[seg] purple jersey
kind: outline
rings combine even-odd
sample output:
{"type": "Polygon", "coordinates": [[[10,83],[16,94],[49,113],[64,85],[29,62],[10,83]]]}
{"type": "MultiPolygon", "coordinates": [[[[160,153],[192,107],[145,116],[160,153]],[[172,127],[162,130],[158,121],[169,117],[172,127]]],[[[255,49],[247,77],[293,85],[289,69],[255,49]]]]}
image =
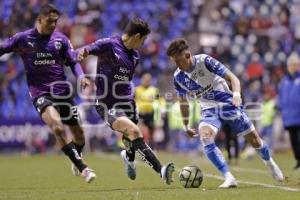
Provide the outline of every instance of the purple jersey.
{"type": "Polygon", "coordinates": [[[61,33],[56,31],[49,35],[42,35],[38,33],[37,29],[33,28],[23,32],[18,33],[5,41],[0,46],[0,56],[6,53],[14,52],[20,55],[23,61],[25,68],[30,95],[34,100],[41,96],[46,94],[50,95],[52,91],[56,95],[61,96],[68,95],[70,91],[68,84],[53,84],[57,81],[65,81],[66,77],[64,71],[63,66],[66,65],[74,67],[76,63],[75,53],[70,42],[66,36],[61,33]]]}
{"type": "Polygon", "coordinates": [[[96,83],[97,85],[97,93],[98,99],[104,103],[109,106],[113,106],[115,103],[133,101],[133,90],[131,82],[135,69],[139,61],[139,53],[135,50],[130,50],[125,47],[120,36],[115,37],[100,39],[90,45],[86,46],[90,54],[98,56],[97,73],[96,83]]]}

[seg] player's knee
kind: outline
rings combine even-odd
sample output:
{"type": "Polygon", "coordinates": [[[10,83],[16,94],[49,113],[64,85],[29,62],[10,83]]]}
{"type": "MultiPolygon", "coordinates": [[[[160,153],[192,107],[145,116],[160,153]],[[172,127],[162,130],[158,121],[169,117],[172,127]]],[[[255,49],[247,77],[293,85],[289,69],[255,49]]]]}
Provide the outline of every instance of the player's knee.
{"type": "Polygon", "coordinates": [[[258,137],[254,137],[251,142],[251,143],[254,148],[258,148],[262,146],[262,140],[258,137]]]}
{"type": "Polygon", "coordinates": [[[61,124],[53,124],[51,127],[52,131],[54,132],[56,136],[60,136],[64,135],[65,131],[63,125],[61,124]]]}
{"type": "Polygon", "coordinates": [[[262,141],[258,134],[254,133],[256,132],[252,132],[246,135],[245,136],[246,140],[255,148],[258,148],[262,146],[262,141]]]}
{"type": "Polygon", "coordinates": [[[207,128],[201,128],[200,131],[200,138],[203,139],[213,138],[214,134],[213,131],[207,128]]]}
{"type": "Polygon", "coordinates": [[[128,138],[133,139],[135,139],[139,137],[143,137],[143,134],[142,136],[140,129],[139,131],[138,127],[133,126],[129,128],[128,131],[128,138]]]}
{"type": "Polygon", "coordinates": [[[209,129],[211,128],[205,127],[201,127],[200,130],[200,139],[202,142],[204,146],[206,146],[210,144],[214,143],[214,135],[215,135],[213,131],[214,130],[209,129]]]}

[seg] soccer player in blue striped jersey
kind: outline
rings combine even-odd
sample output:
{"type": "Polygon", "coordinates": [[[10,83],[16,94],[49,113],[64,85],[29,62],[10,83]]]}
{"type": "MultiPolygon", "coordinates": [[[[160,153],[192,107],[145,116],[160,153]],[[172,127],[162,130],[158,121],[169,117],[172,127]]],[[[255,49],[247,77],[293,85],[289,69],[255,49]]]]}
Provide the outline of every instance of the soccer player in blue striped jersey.
{"type": "Polygon", "coordinates": [[[283,181],[284,177],[280,169],[271,157],[269,152],[269,148],[263,141],[258,134],[249,118],[243,109],[240,91],[241,91],[240,82],[238,78],[228,69],[221,63],[215,59],[205,54],[192,55],[186,40],[181,37],[172,41],[168,47],[167,54],[176,65],[178,67],[174,74],[174,85],[180,100],[180,107],[183,118],[184,128],[187,134],[192,137],[197,136],[196,131],[188,127],[189,105],[187,101],[191,98],[195,98],[199,100],[201,108],[201,120],[199,124],[198,131],[202,142],[204,146],[204,151],[207,157],[211,162],[223,175],[225,179],[224,183],[219,186],[221,188],[237,187],[237,181],[231,173],[223,155],[216,145],[214,140],[216,135],[222,124],[228,124],[238,136],[242,136],[255,148],[265,164],[267,165],[271,172],[274,179],[278,181],[283,181]],[[231,82],[232,90],[230,90],[226,81],[231,82]]]}

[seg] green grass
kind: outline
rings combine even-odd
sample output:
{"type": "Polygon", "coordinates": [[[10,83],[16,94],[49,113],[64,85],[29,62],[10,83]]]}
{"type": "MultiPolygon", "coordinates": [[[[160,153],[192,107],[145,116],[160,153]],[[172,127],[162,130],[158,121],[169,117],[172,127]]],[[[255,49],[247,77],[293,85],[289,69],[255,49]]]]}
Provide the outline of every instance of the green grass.
{"type": "Polygon", "coordinates": [[[70,170],[70,162],[62,155],[20,156],[0,156],[0,199],[7,200],[27,199],[30,200],[85,200],[147,200],[182,200],[203,199],[207,200],[216,199],[224,200],[228,199],[232,200],[257,199],[261,200],[266,199],[275,200],[289,199],[300,199],[300,192],[292,192],[282,189],[283,187],[294,188],[300,190],[300,172],[291,170],[294,162],[291,154],[285,154],[274,156],[278,163],[282,168],[288,180],[281,184],[274,182],[262,162],[257,158],[250,161],[241,160],[239,167],[232,167],[232,171],[238,180],[252,182],[267,184],[281,187],[282,188],[268,188],[258,185],[245,184],[241,183],[238,188],[226,190],[216,188],[222,181],[210,176],[219,174],[206,159],[199,156],[185,155],[176,155],[157,153],[164,163],[170,160],[174,161],[177,170],[189,164],[195,164],[199,166],[205,174],[203,183],[199,189],[184,189],[180,184],[178,180],[178,170],[175,174],[175,183],[170,186],[165,185],[155,173],[139,161],[137,179],[131,182],[125,175],[122,163],[118,155],[111,154],[91,155],[86,156],[85,159],[92,168],[96,170],[98,177],[93,183],[89,184],[85,183],[81,177],[72,177],[70,170]]]}

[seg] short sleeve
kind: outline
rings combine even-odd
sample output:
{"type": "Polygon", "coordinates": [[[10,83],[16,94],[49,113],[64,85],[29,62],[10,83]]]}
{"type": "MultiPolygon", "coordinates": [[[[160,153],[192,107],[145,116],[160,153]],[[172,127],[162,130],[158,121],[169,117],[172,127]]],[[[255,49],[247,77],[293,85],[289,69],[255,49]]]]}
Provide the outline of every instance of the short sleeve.
{"type": "Polygon", "coordinates": [[[1,56],[6,53],[14,52],[18,51],[19,47],[19,42],[21,38],[22,34],[23,33],[18,33],[13,36],[5,40],[4,42],[0,43],[0,56],[1,56]]]}
{"type": "Polygon", "coordinates": [[[225,73],[227,70],[226,66],[221,63],[217,60],[207,55],[204,60],[204,63],[207,69],[211,72],[218,75],[218,76],[223,77],[225,76],[225,73]]]}

